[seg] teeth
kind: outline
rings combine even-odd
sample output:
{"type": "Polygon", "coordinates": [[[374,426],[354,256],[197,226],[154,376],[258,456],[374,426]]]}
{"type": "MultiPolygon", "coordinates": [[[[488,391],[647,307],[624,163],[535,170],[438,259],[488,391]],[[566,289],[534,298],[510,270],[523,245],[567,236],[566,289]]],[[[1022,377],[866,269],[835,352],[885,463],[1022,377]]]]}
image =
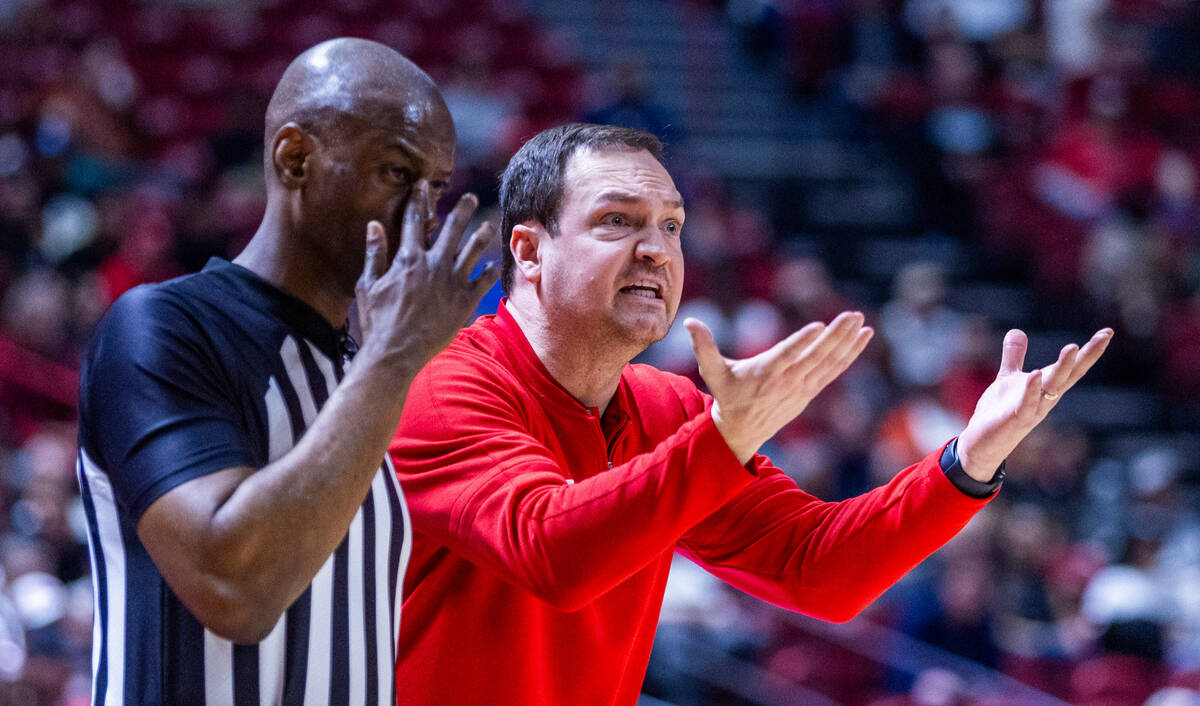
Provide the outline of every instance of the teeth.
{"type": "Polygon", "coordinates": [[[653,282],[642,280],[622,288],[625,291],[649,298],[659,298],[660,294],[660,285],[653,282]]]}

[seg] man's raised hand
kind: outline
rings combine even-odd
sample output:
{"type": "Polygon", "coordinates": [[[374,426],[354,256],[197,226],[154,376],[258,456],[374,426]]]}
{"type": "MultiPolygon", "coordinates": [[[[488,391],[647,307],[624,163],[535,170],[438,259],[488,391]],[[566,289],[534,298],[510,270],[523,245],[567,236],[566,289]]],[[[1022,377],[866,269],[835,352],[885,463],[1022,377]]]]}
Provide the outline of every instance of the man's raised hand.
{"type": "Polygon", "coordinates": [[[767,440],[804,410],[814,397],[851,364],[863,350],[874,333],[872,328],[863,326],[864,318],[860,312],[844,312],[827,325],[818,322],[810,323],[762,353],[747,359],[731,360],[721,355],[708,328],[698,320],[690,318],[683,322],[690,334],[700,373],[714,399],[712,414],[716,426],[740,462],[745,464],[767,440]]]}
{"type": "Polygon", "coordinates": [[[1081,348],[1075,344],[1065,345],[1055,363],[1026,373],[1022,371],[1028,344],[1027,334],[1019,330],[1010,330],[1005,337],[998,376],[982,395],[968,424],[959,437],[957,451],[963,468],[972,478],[988,483],[1002,462],[1035,426],[1042,421],[1059,400],[1092,366],[1104,352],[1112,338],[1113,330],[1105,328],[1099,331],[1081,348]]]}
{"type": "Polygon", "coordinates": [[[448,344],[474,311],[482,297],[497,280],[496,268],[490,265],[472,281],[471,274],[481,255],[496,238],[496,227],[490,223],[482,224],[460,249],[463,234],[477,205],[477,198],[469,193],[461,197],[448,217],[438,238],[430,245],[425,236],[430,229],[431,198],[427,184],[422,184],[411,195],[405,207],[398,251],[389,263],[387,256],[388,246],[384,227],[376,220],[367,225],[365,266],[356,287],[356,298],[364,340],[362,352],[390,359],[395,354],[419,368],[448,344]]]}

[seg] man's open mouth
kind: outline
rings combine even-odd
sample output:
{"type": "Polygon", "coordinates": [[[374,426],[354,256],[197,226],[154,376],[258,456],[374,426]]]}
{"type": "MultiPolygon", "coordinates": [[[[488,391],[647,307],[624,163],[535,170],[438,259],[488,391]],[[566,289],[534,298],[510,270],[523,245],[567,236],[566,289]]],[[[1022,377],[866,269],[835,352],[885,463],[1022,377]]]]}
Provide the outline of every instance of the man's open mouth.
{"type": "Polygon", "coordinates": [[[651,282],[640,282],[624,287],[618,291],[650,299],[662,299],[662,286],[651,282]]]}

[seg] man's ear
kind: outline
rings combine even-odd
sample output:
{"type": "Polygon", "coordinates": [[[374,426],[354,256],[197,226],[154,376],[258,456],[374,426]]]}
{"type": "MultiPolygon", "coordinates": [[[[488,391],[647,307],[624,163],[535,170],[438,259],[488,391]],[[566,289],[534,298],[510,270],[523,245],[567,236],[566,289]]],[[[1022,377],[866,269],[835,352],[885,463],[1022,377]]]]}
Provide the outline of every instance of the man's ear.
{"type": "Polygon", "coordinates": [[[540,244],[543,238],[549,237],[543,225],[535,221],[529,221],[513,226],[509,244],[509,249],[514,261],[514,266],[518,276],[532,283],[540,282],[541,270],[540,244]]]}
{"type": "Polygon", "coordinates": [[[275,175],[280,184],[289,189],[298,189],[308,177],[308,169],[311,165],[309,158],[315,147],[314,140],[296,124],[288,122],[275,135],[272,154],[275,175]]]}

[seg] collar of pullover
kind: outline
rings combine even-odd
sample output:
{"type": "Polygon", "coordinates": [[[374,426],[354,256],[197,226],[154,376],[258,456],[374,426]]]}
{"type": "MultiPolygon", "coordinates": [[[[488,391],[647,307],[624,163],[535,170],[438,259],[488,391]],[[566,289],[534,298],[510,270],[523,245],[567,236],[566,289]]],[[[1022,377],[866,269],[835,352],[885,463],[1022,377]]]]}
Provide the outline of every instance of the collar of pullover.
{"type": "Polygon", "coordinates": [[[628,388],[627,376],[629,371],[628,363],[623,372],[616,392],[606,411],[587,407],[571,395],[551,374],[539,358],[518,324],[506,308],[507,298],[503,298],[500,303],[496,314],[486,325],[497,337],[502,345],[514,372],[526,383],[535,394],[558,412],[581,416],[591,416],[598,420],[614,421],[627,416],[628,388]]]}

